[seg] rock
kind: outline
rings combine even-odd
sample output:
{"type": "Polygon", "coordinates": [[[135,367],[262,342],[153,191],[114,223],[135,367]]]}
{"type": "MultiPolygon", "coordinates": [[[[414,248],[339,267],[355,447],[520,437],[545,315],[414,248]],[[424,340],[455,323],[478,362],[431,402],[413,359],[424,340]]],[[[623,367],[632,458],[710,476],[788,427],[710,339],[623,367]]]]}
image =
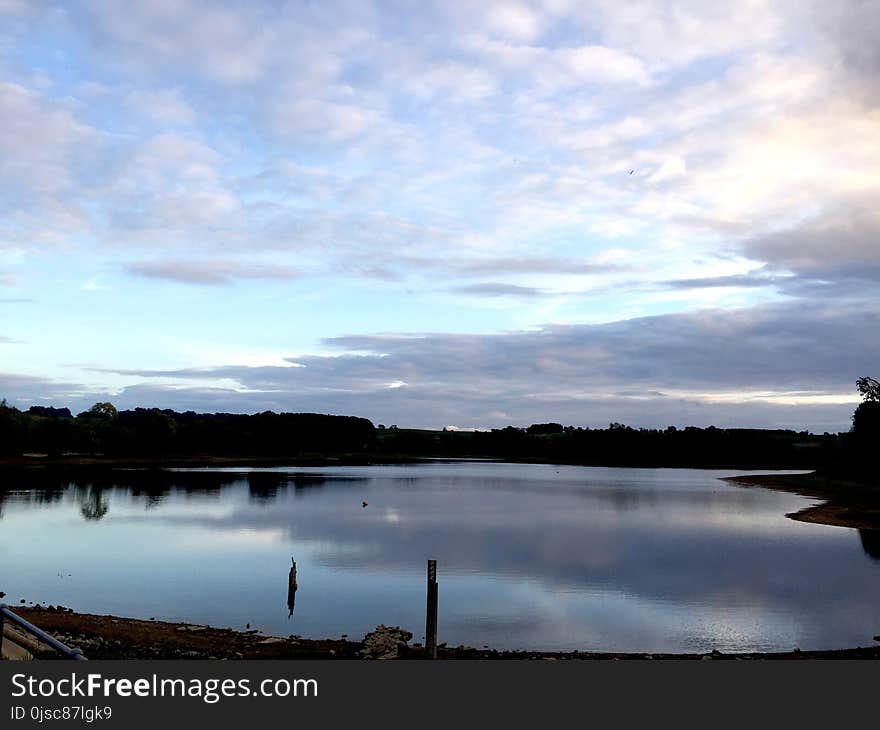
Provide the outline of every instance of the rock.
{"type": "Polygon", "coordinates": [[[388,627],[380,624],[376,629],[365,636],[363,642],[363,648],[359,653],[361,657],[381,660],[397,658],[400,654],[401,649],[406,649],[408,643],[412,637],[412,633],[397,627],[388,627]]]}

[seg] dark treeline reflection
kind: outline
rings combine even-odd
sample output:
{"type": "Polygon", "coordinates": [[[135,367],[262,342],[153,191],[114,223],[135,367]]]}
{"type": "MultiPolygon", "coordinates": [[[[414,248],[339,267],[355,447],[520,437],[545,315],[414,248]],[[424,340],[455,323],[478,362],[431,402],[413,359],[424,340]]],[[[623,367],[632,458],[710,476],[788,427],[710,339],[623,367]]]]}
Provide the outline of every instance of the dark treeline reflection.
{"type": "Polygon", "coordinates": [[[85,520],[99,520],[106,515],[109,505],[104,488],[87,483],[76,484],[65,480],[52,485],[43,485],[38,487],[19,489],[0,489],[0,519],[4,513],[4,506],[9,500],[35,507],[46,506],[61,502],[66,496],[71,496],[79,502],[81,514],[85,520]]]}
{"type": "MultiPolygon", "coordinates": [[[[298,491],[320,488],[327,484],[328,477],[316,474],[302,474],[267,471],[253,471],[246,474],[249,496],[252,501],[260,503],[270,503],[276,499],[281,491],[291,488],[298,491]]],[[[334,486],[343,486],[348,482],[360,480],[364,477],[341,477],[337,476],[333,478],[334,486]]]]}
{"type": "Polygon", "coordinates": [[[876,560],[880,560],[880,529],[859,529],[859,534],[862,546],[866,554],[876,560]]]}
{"type": "Polygon", "coordinates": [[[106,515],[109,508],[109,504],[104,494],[104,490],[92,487],[88,487],[80,493],[81,513],[86,520],[100,520],[106,515]]]}
{"type": "MultiPolygon", "coordinates": [[[[11,501],[34,506],[48,505],[59,502],[69,496],[80,502],[82,516],[88,520],[101,520],[109,510],[109,495],[117,490],[143,500],[148,508],[159,506],[168,496],[180,494],[219,498],[223,488],[246,481],[249,499],[257,504],[271,504],[288,488],[298,492],[322,488],[329,480],[322,475],[263,471],[243,473],[228,472],[115,469],[87,470],[87,474],[71,477],[69,472],[50,469],[23,469],[8,472],[4,483],[0,488],[0,519],[3,515],[4,504],[11,501]]],[[[332,478],[335,487],[342,487],[363,477],[336,477],[332,478]]]]}

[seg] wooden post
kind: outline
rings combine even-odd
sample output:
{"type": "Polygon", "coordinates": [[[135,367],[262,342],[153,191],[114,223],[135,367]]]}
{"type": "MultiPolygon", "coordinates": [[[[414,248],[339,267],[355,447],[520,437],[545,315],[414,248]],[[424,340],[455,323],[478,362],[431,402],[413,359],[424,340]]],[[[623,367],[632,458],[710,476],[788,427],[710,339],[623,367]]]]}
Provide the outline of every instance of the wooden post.
{"type": "Polygon", "coordinates": [[[437,632],[438,610],[438,585],[436,575],[436,560],[428,560],[427,571],[427,595],[425,649],[427,658],[432,659],[437,659],[437,632]]]}

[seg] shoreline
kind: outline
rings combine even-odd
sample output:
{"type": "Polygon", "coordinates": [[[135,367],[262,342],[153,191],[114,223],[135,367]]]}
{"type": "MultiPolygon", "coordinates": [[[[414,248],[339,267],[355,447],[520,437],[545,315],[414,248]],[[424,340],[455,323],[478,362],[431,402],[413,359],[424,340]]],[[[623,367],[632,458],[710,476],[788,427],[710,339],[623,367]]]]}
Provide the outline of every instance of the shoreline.
{"type": "Polygon", "coordinates": [[[130,456],[122,457],[87,454],[70,454],[59,456],[38,455],[0,456],[0,473],[23,469],[92,470],[134,469],[157,470],[181,468],[203,468],[329,466],[359,466],[427,463],[439,461],[452,462],[483,461],[516,464],[532,464],[613,468],[727,470],[752,471],[811,471],[812,467],[795,464],[775,464],[744,462],[693,465],[684,462],[664,463],[606,463],[600,460],[556,460],[527,455],[506,457],[476,454],[464,455],[430,455],[358,453],[341,453],[337,454],[310,454],[295,456],[225,456],[204,454],[183,456],[130,456]]]}
{"type": "Polygon", "coordinates": [[[758,487],[797,494],[811,499],[822,500],[819,503],[785,515],[789,518],[803,522],[864,530],[880,530],[880,486],[823,476],[815,471],[808,474],[782,474],[746,475],[723,477],[722,480],[742,487],[758,487]]]}
{"type": "MultiPolygon", "coordinates": [[[[61,606],[11,608],[18,614],[70,646],[80,648],[90,660],[115,659],[137,660],[152,659],[175,659],[180,660],[211,659],[228,660],[273,659],[277,660],[320,659],[370,660],[375,659],[420,660],[425,658],[422,645],[409,643],[410,633],[395,627],[379,627],[361,640],[352,640],[344,635],[338,639],[306,639],[298,636],[276,637],[263,634],[255,630],[243,631],[201,625],[78,613],[61,606]]],[[[688,653],[498,650],[440,644],[438,648],[438,660],[677,660],[880,659],[880,646],[804,651],[797,649],[782,652],[688,653]]],[[[37,659],[61,659],[53,652],[31,647],[37,659]]]]}

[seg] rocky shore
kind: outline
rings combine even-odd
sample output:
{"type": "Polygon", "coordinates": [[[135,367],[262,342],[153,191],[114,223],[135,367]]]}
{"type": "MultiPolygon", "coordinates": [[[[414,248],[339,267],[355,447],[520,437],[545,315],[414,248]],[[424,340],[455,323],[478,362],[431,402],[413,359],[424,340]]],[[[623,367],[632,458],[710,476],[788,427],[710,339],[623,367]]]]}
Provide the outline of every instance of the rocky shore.
{"type": "MultiPolygon", "coordinates": [[[[422,645],[411,643],[412,633],[398,627],[379,626],[360,640],[340,639],[305,639],[299,636],[273,637],[254,631],[239,631],[200,625],[77,613],[59,606],[16,608],[18,614],[51,634],[69,646],[79,648],[88,659],[211,659],[228,660],[251,659],[349,659],[404,660],[425,658],[422,645]]],[[[612,660],[651,659],[735,660],[836,658],[843,659],[880,659],[880,646],[824,651],[793,651],[777,653],[747,653],[725,654],[716,651],[704,654],[661,654],[632,653],[507,651],[440,644],[437,658],[447,660],[463,659],[566,660],[608,659],[612,660]]],[[[49,648],[32,645],[27,648],[37,658],[51,659],[57,657],[49,648]]],[[[9,654],[10,628],[7,624],[4,654],[9,654]]]]}

